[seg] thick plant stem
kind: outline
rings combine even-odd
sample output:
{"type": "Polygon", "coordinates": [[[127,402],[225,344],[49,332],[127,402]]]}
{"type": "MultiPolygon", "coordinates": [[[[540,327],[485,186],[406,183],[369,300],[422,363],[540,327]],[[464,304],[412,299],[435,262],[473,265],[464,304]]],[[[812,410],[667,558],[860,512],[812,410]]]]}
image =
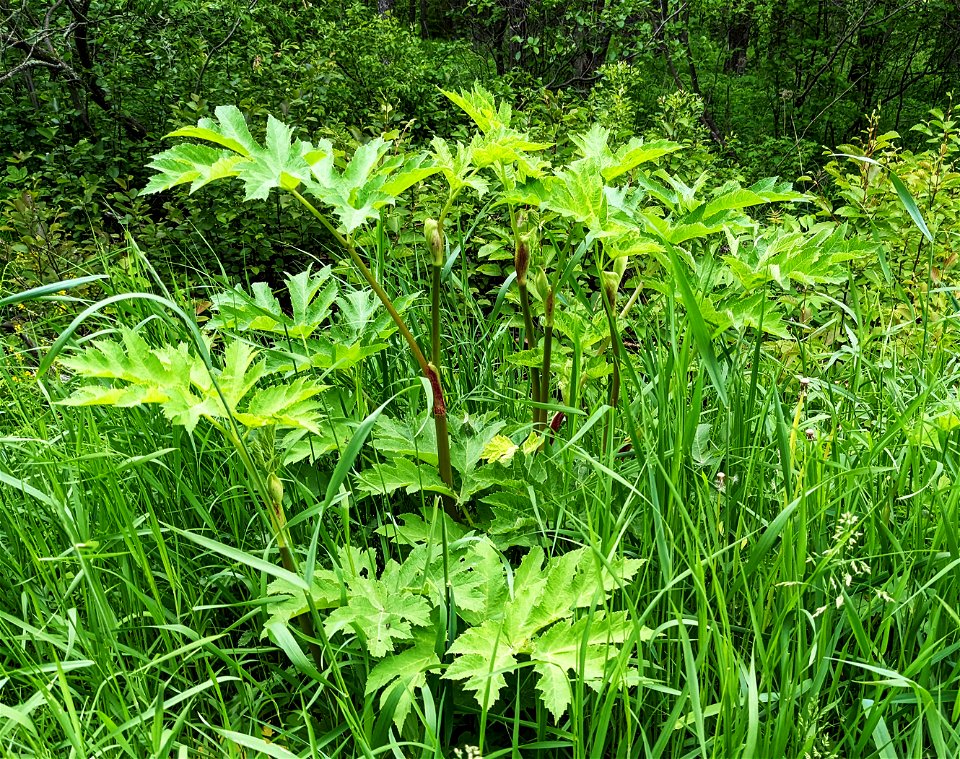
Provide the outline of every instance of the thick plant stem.
{"type": "MultiPolygon", "coordinates": [[[[453,477],[449,445],[449,437],[447,423],[447,415],[442,387],[439,373],[436,367],[432,363],[428,366],[430,373],[429,378],[433,393],[433,413],[436,431],[438,459],[438,466],[442,481],[452,489],[453,477]]],[[[457,511],[453,498],[444,495],[443,500],[444,509],[455,521],[460,515],[457,511]]],[[[463,514],[470,521],[468,514],[463,509],[463,514]]]]}
{"type": "MultiPolygon", "coordinates": [[[[267,506],[270,523],[278,545],[282,566],[288,571],[294,574],[299,574],[298,563],[290,547],[290,541],[285,512],[283,508],[283,486],[276,474],[271,472],[264,481],[260,470],[255,469],[252,461],[248,459],[245,449],[240,445],[235,445],[238,451],[242,451],[242,458],[261,493],[261,497],[267,506]]],[[[318,672],[323,672],[323,657],[321,647],[316,643],[317,635],[312,615],[308,613],[297,616],[297,621],[304,636],[308,642],[308,646],[318,672]]],[[[312,607],[312,600],[307,596],[308,605],[312,607]]]]}
{"type": "Polygon", "coordinates": [[[432,361],[433,364],[440,373],[441,361],[440,311],[440,295],[442,267],[434,263],[432,267],[433,272],[432,281],[432,302],[431,306],[432,310],[431,319],[432,333],[431,337],[432,361]]]}
{"type": "MultiPolygon", "coordinates": [[[[604,428],[603,441],[603,451],[607,451],[614,419],[616,415],[620,389],[620,358],[618,351],[614,350],[612,355],[613,363],[613,369],[610,379],[608,398],[608,403],[611,408],[611,415],[604,428]]],[[[615,335],[617,330],[614,300],[616,296],[616,289],[604,287],[601,295],[608,323],[610,342],[616,345],[615,335]]]]}
{"type": "Polygon", "coordinates": [[[309,210],[346,250],[356,268],[384,306],[409,348],[423,375],[430,383],[434,397],[434,408],[433,413],[437,440],[439,472],[442,480],[446,486],[453,490],[454,486],[449,450],[449,436],[446,418],[446,407],[439,375],[437,371],[427,359],[403,318],[384,289],[359,254],[352,242],[338,231],[311,203],[295,190],[291,193],[309,210]]]}
{"type": "MultiPolygon", "coordinates": [[[[526,348],[532,351],[536,349],[538,340],[534,328],[527,283],[527,277],[530,261],[530,237],[521,234],[515,217],[511,208],[511,224],[515,238],[515,254],[514,261],[524,327],[526,348]]],[[[534,404],[532,415],[534,429],[536,429],[540,418],[540,409],[535,405],[541,402],[541,387],[539,370],[534,365],[530,369],[531,398],[534,404]]]]}
{"type": "MultiPolygon", "coordinates": [[[[307,640],[310,653],[318,672],[322,672],[324,667],[322,649],[316,641],[316,631],[311,613],[300,614],[297,618],[298,624],[304,636],[307,640]]],[[[282,565],[287,571],[298,574],[299,570],[290,548],[286,546],[280,546],[280,552],[282,565]]]]}
{"type": "MultiPolygon", "coordinates": [[[[546,404],[550,399],[550,386],[551,368],[555,295],[551,287],[547,292],[545,303],[544,352],[540,380],[540,402],[546,404]]],[[[539,420],[534,427],[543,430],[546,426],[547,408],[539,408],[539,420]]]]}
{"type": "MultiPolygon", "coordinates": [[[[538,340],[534,328],[528,290],[525,282],[520,284],[518,279],[518,286],[524,325],[526,346],[528,350],[536,350],[538,340]]],[[[541,403],[541,392],[540,371],[535,367],[530,367],[530,378],[532,398],[534,403],[541,403]]],[[[539,417],[539,409],[535,407],[533,411],[533,423],[537,424],[539,417]]]]}
{"type": "MultiPolygon", "coordinates": [[[[551,361],[553,329],[552,325],[545,326],[544,339],[544,350],[543,363],[540,374],[540,399],[541,403],[547,403],[550,398],[550,365],[551,361]]],[[[541,429],[546,426],[547,408],[538,408],[539,416],[537,427],[541,429]]]]}

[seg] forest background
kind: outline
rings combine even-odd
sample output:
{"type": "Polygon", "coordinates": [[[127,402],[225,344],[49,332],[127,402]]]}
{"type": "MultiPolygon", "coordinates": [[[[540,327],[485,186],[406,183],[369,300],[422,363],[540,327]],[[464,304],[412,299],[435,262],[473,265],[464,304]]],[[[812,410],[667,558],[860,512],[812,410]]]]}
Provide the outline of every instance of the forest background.
{"type": "Polygon", "coordinates": [[[74,2],[9,2],[2,6],[0,147],[7,161],[0,181],[8,214],[8,254],[21,253],[24,282],[49,277],[60,246],[70,246],[74,260],[94,253],[96,238],[111,239],[128,227],[154,256],[182,258],[181,247],[203,261],[203,247],[189,231],[218,234],[217,257],[231,276],[278,276],[291,244],[304,244],[298,225],[258,207],[233,206],[210,195],[173,206],[137,195],[162,136],[180,124],[210,115],[217,104],[236,104],[252,119],[271,114],[348,145],[394,129],[418,144],[435,134],[453,135],[468,122],[439,92],[480,83],[519,107],[533,132],[548,139],[597,119],[619,136],[653,134],[687,142],[701,161],[720,165],[750,182],[765,176],[810,177],[814,187],[828,193],[824,151],[849,142],[871,125],[875,133],[903,132],[903,147],[919,147],[924,135],[909,131],[934,107],[945,108],[960,65],[960,23],[956,3],[945,0],[906,2],[529,2],[514,0],[391,3],[255,2],[74,2]],[[47,230],[42,245],[33,240],[38,223],[47,230]]]}
{"type": "Polygon", "coordinates": [[[960,79],[960,6],[953,0],[544,0],[0,0],[0,755],[23,757],[644,757],[960,757],[960,268],[960,133],[951,90],[960,79]]]}

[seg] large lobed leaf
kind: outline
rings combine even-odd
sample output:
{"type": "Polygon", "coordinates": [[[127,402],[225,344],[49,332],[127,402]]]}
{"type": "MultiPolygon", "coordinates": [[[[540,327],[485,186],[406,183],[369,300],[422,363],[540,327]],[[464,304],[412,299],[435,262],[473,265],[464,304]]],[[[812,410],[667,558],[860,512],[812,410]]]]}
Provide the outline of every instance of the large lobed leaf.
{"type": "Polygon", "coordinates": [[[621,559],[611,564],[601,564],[598,558],[586,549],[574,550],[549,560],[544,567],[543,549],[533,548],[524,558],[514,575],[509,597],[503,605],[501,613],[490,617],[479,626],[469,629],[456,640],[449,651],[455,657],[443,677],[464,682],[464,689],[473,692],[481,707],[493,703],[506,683],[504,674],[518,666],[518,656],[528,655],[540,677],[537,687],[554,717],[558,718],[570,704],[569,671],[576,671],[580,660],[588,662],[591,685],[596,686],[608,673],[607,664],[619,656],[619,648],[633,628],[626,628],[624,615],[605,616],[599,613],[574,620],[576,610],[601,604],[616,587],[630,579],[643,564],[640,560],[621,559]]]}
{"type": "Polygon", "coordinates": [[[235,176],[243,182],[246,200],[265,199],[274,187],[289,191],[302,190],[333,209],[344,231],[349,234],[369,220],[378,218],[380,208],[395,201],[400,194],[440,169],[420,155],[407,159],[397,156],[385,160],[392,144],[378,137],[359,147],[341,172],[332,145],[328,140],[320,140],[316,147],[309,142],[294,139],[292,128],[272,116],[268,117],[264,144],[260,145],[250,132],[243,115],[236,106],[220,106],[215,110],[216,120],[204,118],[197,125],[174,130],[168,137],[187,137],[213,143],[218,148],[190,143],[178,145],[157,155],[148,166],[157,172],[144,188],[145,193],[159,192],[183,184],[190,184],[190,193],[213,181],[235,176]]]}
{"type": "Polygon", "coordinates": [[[251,285],[251,294],[246,293],[240,286],[214,295],[211,299],[213,309],[219,313],[208,325],[212,330],[225,327],[241,331],[254,330],[272,333],[299,340],[310,337],[331,316],[331,308],[338,295],[337,283],[331,278],[331,267],[325,267],[315,274],[309,269],[286,279],[292,314],[287,315],[282,308],[272,289],[266,283],[256,282],[251,285]]]}
{"type": "Polygon", "coordinates": [[[380,658],[395,650],[396,643],[413,639],[412,627],[423,627],[429,624],[430,607],[425,599],[411,594],[402,594],[394,592],[382,581],[358,577],[351,585],[351,593],[347,604],[337,609],[328,616],[324,626],[326,634],[331,636],[338,632],[349,629],[359,633],[363,638],[367,648],[372,656],[380,658]]]}
{"type": "Polygon", "coordinates": [[[258,387],[266,372],[265,363],[257,360],[257,351],[244,342],[230,341],[223,353],[219,368],[215,367],[208,371],[202,360],[183,343],[152,348],[136,331],[122,328],[119,340],[99,340],[61,360],[62,365],[86,379],[113,380],[112,384],[86,384],[74,389],[70,396],[59,402],[64,405],[109,405],[125,407],[156,403],[168,419],[192,432],[201,418],[216,420],[231,417],[246,427],[278,426],[319,432],[319,404],[313,399],[326,388],[303,377],[291,383],[265,387],[258,387]]]}

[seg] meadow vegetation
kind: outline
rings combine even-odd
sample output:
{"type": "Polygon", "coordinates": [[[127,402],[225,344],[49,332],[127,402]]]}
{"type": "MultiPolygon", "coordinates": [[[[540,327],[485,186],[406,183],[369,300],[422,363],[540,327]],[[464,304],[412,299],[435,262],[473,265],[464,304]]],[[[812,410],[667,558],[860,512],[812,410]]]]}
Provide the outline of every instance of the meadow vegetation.
{"type": "MultiPolygon", "coordinates": [[[[10,153],[3,182],[0,398],[0,755],[24,757],[708,757],[952,757],[960,755],[960,304],[955,283],[960,232],[960,128],[946,95],[899,135],[882,106],[850,118],[844,144],[813,149],[775,132],[733,140],[736,117],[717,123],[696,80],[683,84],[671,56],[697,57],[710,35],[691,48],[687,15],[652,50],[674,75],[656,100],[631,71],[630,35],[606,39],[608,62],[579,96],[549,78],[585,44],[584,24],[498,39],[500,3],[470,2],[473,45],[466,45],[432,3],[314,16],[310,72],[294,65],[298,51],[280,8],[241,17],[231,33],[260,44],[248,72],[230,79],[245,54],[231,38],[199,55],[200,71],[174,65],[138,101],[84,78],[82,54],[49,49],[79,71],[71,87],[87,87],[118,145],[87,135],[60,142],[51,113],[56,77],[36,104],[35,147],[10,153]],[[204,77],[222,85],[216,107],[202,96],[204,77]],[[770,141],[794,151],[776,167],[770,141]]],[[[760,93],[772,77],[768,58],[745,88],[760,93]]],[[[146,40],[180,44],[171,28],[156,26],[146,40]]],[[[749,75],[744,47],[724,77],[749,75]]],[[[937,60],[939,44],[930,42],[916,65],[937,60]]],[[[27,118],[12,97],[0,106],[27,118]]]]}

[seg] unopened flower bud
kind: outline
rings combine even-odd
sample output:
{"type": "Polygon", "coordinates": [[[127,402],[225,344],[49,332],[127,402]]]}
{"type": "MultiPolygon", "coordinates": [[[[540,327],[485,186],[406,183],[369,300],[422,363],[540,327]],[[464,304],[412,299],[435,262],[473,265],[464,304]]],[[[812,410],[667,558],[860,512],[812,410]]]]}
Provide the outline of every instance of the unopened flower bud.
{"type": "Polygon", "coordinates": [[[629,262],[629,256],[620,256],[615,258],[613,264],[613,271],[620,277],[621,281],[626,270],[629,262]]]}
{"type": "Polygon", "coordinates": [[[613,271],[602,271],[602,285],[604,289],[604,293],[608,301],[611,306],[616,303],[616,298],[620,280],[620,275],[613,271]]]}
{"type": "Polygon", "coordinates": [[[526,286],[526,277],[529,266],[530,252],[530,241],[529,236],[521,236],[517,238],[515,252],[515,268],[517,276],[517,282],[519,286],[526,286]]]}
{"type": "Polygon", "coordinates": [[[435,219],[429,218],[424,221],[424,232],[427,246],[431,254],[432,260],[434,266],[442,266],[444,261],[444,239],[442,230],[435,219]]]}
{"type": "Polygon", "coordinates": [[[547,327],[552,327],[554,323],[555,299],[554,289],[550,288],[544,301],[545,317],[545,323],[547,327]]]}
{"type": "Polygon", "coordinates": [[[534,287],[542,302],[546,301],[550,286],[548,278],[543,268],[539,268],[534,278],[534,287]]]}
{"type": "Polygon", "coordinates": [[[274,505],[282,505],[284,490],[282,482],[273,472],[267,477],[267,486],[270,497],[274,505]]]}

